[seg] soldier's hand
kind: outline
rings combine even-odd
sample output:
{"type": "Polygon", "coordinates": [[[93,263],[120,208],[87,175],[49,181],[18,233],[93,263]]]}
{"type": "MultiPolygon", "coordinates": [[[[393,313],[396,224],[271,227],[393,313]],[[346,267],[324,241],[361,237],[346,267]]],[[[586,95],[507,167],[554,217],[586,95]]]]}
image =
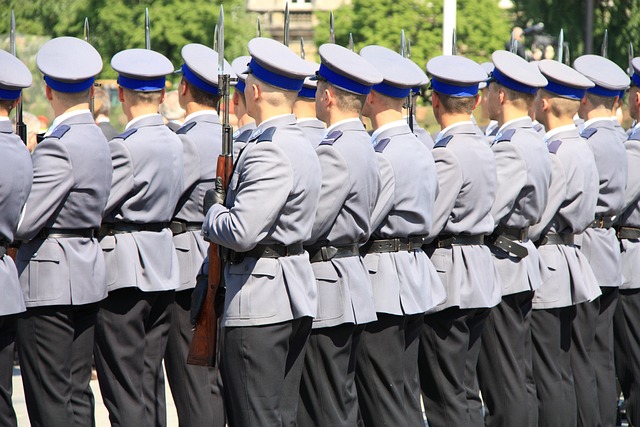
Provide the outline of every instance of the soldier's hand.
{"type": "Polygon", "coordinates": [[[225,191],[222,184],[222,178],[217,176],[215,183],[215,188],[207,190],[204,197],[203,206],[203,210],[205,217],[213,204],[219,204],[224,205],[225,201],[225,191]]]}

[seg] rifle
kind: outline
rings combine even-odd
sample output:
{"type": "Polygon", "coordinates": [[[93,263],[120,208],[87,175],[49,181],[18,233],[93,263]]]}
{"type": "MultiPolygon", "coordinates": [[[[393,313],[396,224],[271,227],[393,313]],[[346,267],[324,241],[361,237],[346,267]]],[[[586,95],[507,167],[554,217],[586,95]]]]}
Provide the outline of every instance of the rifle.
{"type": "Polygon", "coordinates": [[[151,49],[150,44],[150,21],[148,8],[145,8],[145,49],[149,50],[151,49]]]}
{"type": "Polygon", "coordinates": [[[333,11],[331,11],[330,14],[330,43],[335,44],[335,39],[334,22],[334,18],[333,11]]]}
{"type": "Polygon", "coordinates": [[[289,37],[290,19],[289,6],[289,2],[287,1],[285,6],[284,21],[284,29],[283,44],[288,47],[289,45],[289,37]]]}
{"type": "MultiPolygon", "coordinates": [[[[210,242],[209,253],[208,286],[203,306],[196,323],[187,359],[187,364],[207,366],[215,366],[216,362],[217,349],[218,319],[222,316],[216,303],[220,296],[223,288],[222,284],[223,280],[222,263],[218,246],[210,242]]],[[[217,179],[222,179],[223,189],[227,189],[233,165],[233,153],[232,128],[229,122],[229,96],[230,76],[224,68],[224,19],[223,6],[220,4],[220,11],[217,37],[219,88],[224,108],[222,112],[222,152],[217,160],[217,179]]]]}
{"type": "MultiPolygon", "coordinates": [[[[88,17],[85,17],[84,26],[84,41],[90,44],[89,35],[89,24],[88,17]]],[[[89,104],[89,109],[93,117],[94,111],[94,95],[92,94],[90,95],[89,104]]]]}
{"type": "MultiPolygon", "coordinates": [[[[23,119],[23,108],[22,97],[20,97],[16,110],[16,128],[15,133],[17,134],[26,146],[28,142],[28,132],[27,127],[23,119]]],[[[10,38],[11,54],[15,57],[17,57],[16,48],[16,40],[15,31],[16,27],[14,11],[12,9],[11,13],[10,30],[10,38]]]]}
{"type": "MultiPolygon", "coordinates": [[[[414,127],[413,118],[414,111],[413,110],[413,106],[412,91],[410,91],[406,101],[407,103],[407,108],[408,112],[407,119],[408,124],[412,132],[414,127]]],[[[407,47],[407,43],[404,30],[403,28],[401,31],[401,42],[400,53],[403,58],[407,58],[408,52],[407,47]]]]}

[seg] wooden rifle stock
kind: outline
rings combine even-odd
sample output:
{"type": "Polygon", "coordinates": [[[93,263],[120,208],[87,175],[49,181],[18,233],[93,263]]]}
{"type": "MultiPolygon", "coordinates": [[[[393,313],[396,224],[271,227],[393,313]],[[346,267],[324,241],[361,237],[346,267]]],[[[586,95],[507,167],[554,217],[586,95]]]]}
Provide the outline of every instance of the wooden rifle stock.
{"type": "MultiPolygon", "coordinates": [[[[208,283],[205,299],[195,327],[187,358],[187,364],[213,367],[216,363],[218,331],[218,321],[222,313],[218,312],[219,306],[217,300],[221,291],[221,284],[223,277],[222,262],[218,245],[210,243],[209,250],[208,283]]],[[[227,190],[232,166],[232,156],[222,154],[217,159],[217,176],[222,178],[223,188],[227,190]]]]}

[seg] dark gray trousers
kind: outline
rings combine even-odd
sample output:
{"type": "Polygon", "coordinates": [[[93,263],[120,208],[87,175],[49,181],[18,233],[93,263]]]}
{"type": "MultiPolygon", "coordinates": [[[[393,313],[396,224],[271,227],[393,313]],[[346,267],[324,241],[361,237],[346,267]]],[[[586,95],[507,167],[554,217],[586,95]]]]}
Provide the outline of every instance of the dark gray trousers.
{"type": "Polygon", "coordinates": [[[30,308],[20,316],[17,322],[17,339],[19,346],[19,357],[26,402],[31,425],[35,427],[42,426],[50,427],[87,426],[95,426],[94,413],[94,398],[90,386],[95,325],[98,308],[97,303],[81,306],[51,306],[30,308]]]}
{"type": "Polygon", "coordinates": [[[17,421],[15,412],[12,403],[12,385],[13,369],[14,353],[16,329],[16,316],[1,316],[0,319],[0,427],[17,427],[17,421]]]}
{"type": "Polygon", "coordinates": [[[462,309],[452,307],[439,312],[425,315],[420,340],[419,367],[420,380],[429,427],[464,427],[482,425],[484,421],[472,407],[480,400],[476,393],[477,383],[476,366],[481,343],[482,330],[490,309],[485,308],[473,309],[462,309]]]}
{"type": "Polygon", "coordinates": [[[368,427],[404,425],[408,427],[424,425],[420,403],[420,387],[417,369],[419,345],[419,335],[422,327],[424,315],[401,316],[378,313],[378,320],[366,325],[359,344],[356,368],[356,382],[358,394],[358,401],[362,422],[368,427]]]}
{"type": "Polygon", "coordinates": [[[620,289],[619,298],[614,318],[615,354],[616,371],[625,400],[626,415],[628,420],[635,426],[640,426],[640,289],[626,290],[620,289]]]}
{"type": "Polygon", "coordinates": [[[271,325],[243,327],[225,327],[223,337],[221,368],[229,427],[266,427],[295,426],[297,409],[300,393],[300,383],[304,361],[305,346],[311,330],[312,319],[307,317],[271,325]]]}
{"type": "Polygon", "coordinates": [[[480,354],[478,360],[478,379],[485,406],[485,426],[532,426],[529,417],[530,409],[535,403],[535,394],[531,402],[527,387],[527,368],[530,364],[531,355],[526,352],[531,349],[527,342],[530,338],[530,321],[533,291],[502,296],[500,304],[492,308],[483,329],[480,354]]]}
{"type": "Polygon", "coordinates": [[[576,425],[576,399],[570,360],[571,336],[571,323],[573,319],[575,310],[573,307],[565,307],[537,310],[532,310],[531,321],[531,328],[533,344],[533,371],[537,393],[538,427],[564,427],[576,425]]]}
{"type": "Polygon", "coordinates": [[[124,288],[110,292],[108,297],[102,301],[97,320],[96,331],[95,360],[101,392],[112,426],[131,427],[154,426],[166,426],[166,405],[164,397],[164,378],[162,365],[171,321],[171,306],[174,299],[174,291],[154,292],[144,292],[136,288],[124,288]]]}
{"type": "Polygon", "coordinates": [[[193,333],[190,320],[191,300],[192,289],[175,292],[175,302],[171,305],[172,319],[165,356],[165,367],[168,381],[178,415],[180,427],[200,426],[217,427],[224,427],[226,423],[222,393],[222,381],[219,373],[218,366],[211,368],[200,366],[188,365],[186,361],[193,333]]]}
{"type": "Polygon", "coordinates": [[[349,323],[332,327],[313,329],[307,342],[300,389],[300,400],[298,406],[297,422],[299,427],[344,426],[353,426],[357,423],[358,405],[355,380],[356,370],[356,358],[363,327],[349,323]]]}

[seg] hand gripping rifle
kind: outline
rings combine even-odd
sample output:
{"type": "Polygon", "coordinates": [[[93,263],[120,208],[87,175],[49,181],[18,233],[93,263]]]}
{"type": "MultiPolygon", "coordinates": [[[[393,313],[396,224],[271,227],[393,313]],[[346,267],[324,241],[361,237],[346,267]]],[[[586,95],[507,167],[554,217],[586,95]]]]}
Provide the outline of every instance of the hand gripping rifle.
{"type": "MultiPolygon", "coordinates": [[[[28,141],[27,142],[28,134],[27,127],[23,119],[23,107],[22,98],[21,96],[16,109],[16,128],[15,132],[21,139],[26,146],[28,141]]],[[[13,10],[11,11],[10,32],[10,42],[11,54],[15,57],[17,57],[16,50],[16,40],[15,31],[16,27],[15,18],[13,10]]]]}
{"type": "MultiPolygon", "coordinates": [[[[196,323],[186,363],[194,365],[215,366],[217,350],[218,320],[221,316],[220,305],[216,303],[221,294],[223,277],[222,262],[218,246],[210,242],[209,253],[208,286],[203,306],[196,323]]],[[[217,47],[218,57],[218,77],[220,93],[224,108],[221,112],[222,124],[222,152],[217,161],[216,179],[222,181],[223,189],[227,189],[233,165],[233,153],[232,128],[229,122],[229,90],[231,77],[224,68],[224,19],[223,6],[220,4],[220,13],[218,21],[217,47]]]]}

